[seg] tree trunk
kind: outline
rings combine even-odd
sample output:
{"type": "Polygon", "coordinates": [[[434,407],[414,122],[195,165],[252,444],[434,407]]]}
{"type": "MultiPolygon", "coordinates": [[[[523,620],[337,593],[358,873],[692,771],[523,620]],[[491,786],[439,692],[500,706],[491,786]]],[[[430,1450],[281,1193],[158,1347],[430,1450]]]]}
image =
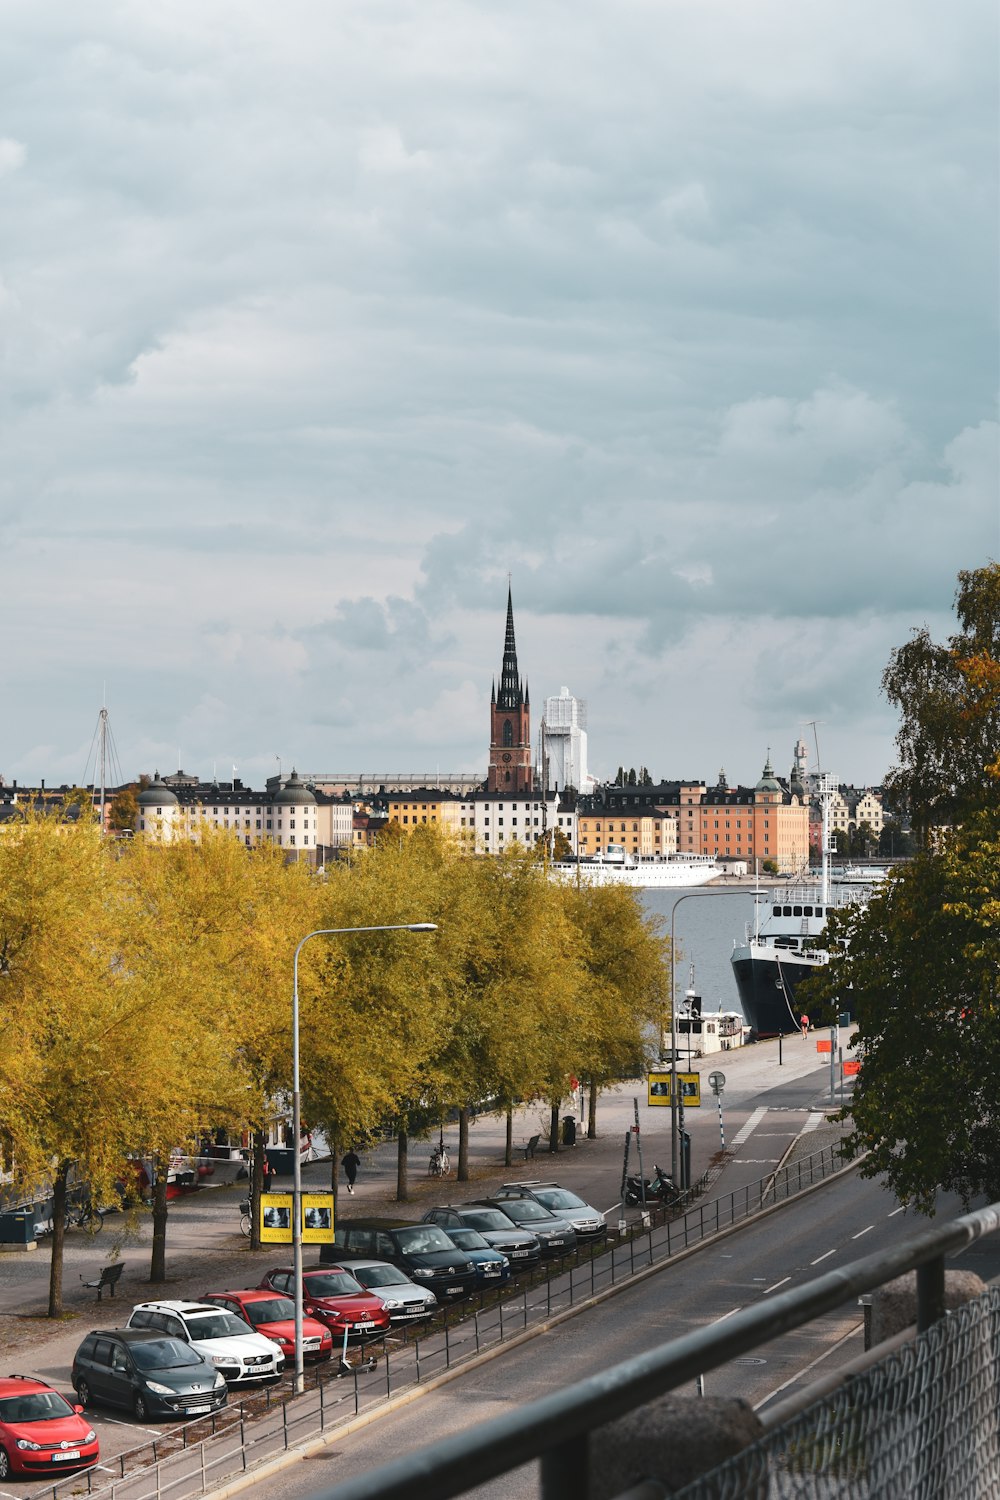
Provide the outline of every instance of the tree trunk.
{"type": "Polygon", "coordinates": [[[331,1140],[331,1189],[333,1196],[333,1220],[335,1225],[337,1212],[339,1177],[339,1165],[342,1154],[342,1143],[337,1135],[332,1135],[331,1140]]]}
{"type": "Polygon", "coordinates": [[[559,1149],[559,1111],[562,1099],[557,1099],[551,1102],[549,1141],[549,1153],[556,1153],[559,1149]]]}
{"type": "Polygon", "coordinates": [[[588,1114],[588,1121],[587,1138],[594,1141],[597,1137],[596,1114],[598,1091],[597,1081],[592,1076],[589,1083],[588,1114]]]}
{"type": "Polygon", "coordinates": [[[405,1128],[400,1128],[398,1132],[397,1175],[397,1201],[404,1202],[408,1200],[408,1136],[405,1128]]]}
{"type": "Polygon", "coordinates": [[[62,1291],[66,1204],[67,1200],[67,1177],[70,1165],[69,1161],[60,1161],[53,1183],[52,1208],[52,1241],[49,1286],[48,1317],[53,1318],[61,1317],[63,1310],[62,1291]]]}
{"type": "Polygon", "coordinates": [[[462,1108],[459,1112],[459,1145],[457,1175],[457,1181],[469,1181],[469,1108],[462,1108]]]}
{"type": "Polygon", "coordinates": [[[252,1144],[250,1190],[251,1217],[250,1250],[255,1251],[261,1249],[260,1232],[260,1215],[258,1207],[264,1188],[264,1174],[265,1138],[263,1130],[254,1130],[252,1144]]]}
{"type": "Polygon", "coordinates": [[[149,1279],[152,1284],[166,1282],[166,1236],[168,1211],[167,1190],[168,1171],[158,1156],[156,1160],[156,1179],[153,1191],[152,1224],[152,1245],[150,1275],[149,1279]]]}
{"type": "Polygon", "coordinates": [[[513,1136],[513,1107],[509,1103],[506,1110],[506,1132],[504,1165],[509,1168],[512,1164],[513,1136]]]}

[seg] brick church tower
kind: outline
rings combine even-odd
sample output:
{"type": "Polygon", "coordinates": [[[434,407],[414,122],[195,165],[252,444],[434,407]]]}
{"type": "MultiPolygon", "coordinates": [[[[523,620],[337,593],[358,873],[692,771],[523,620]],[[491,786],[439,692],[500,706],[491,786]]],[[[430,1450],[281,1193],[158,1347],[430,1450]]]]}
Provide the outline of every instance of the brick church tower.
{"type": "Polygon", "coordinates": [[[503,660],[499,688],[494,681],[491,700],[491,738],[487,790],[494,793],[531,794],[534,788],[530,726],[530,706],[527,684],[522,685],[518,675],[511,593],[509,587],[503,660]]]}

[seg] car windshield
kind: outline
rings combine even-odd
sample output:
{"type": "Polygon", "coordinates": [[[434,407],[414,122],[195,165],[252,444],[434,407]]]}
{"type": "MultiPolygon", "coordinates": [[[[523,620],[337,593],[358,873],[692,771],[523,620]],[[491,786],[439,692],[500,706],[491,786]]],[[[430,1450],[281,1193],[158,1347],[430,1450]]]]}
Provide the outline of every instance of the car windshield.
{"type": "Polygon", "coordinates": [[[74,1415],[73,1409],[63,1397],[54,1391],[39,1391],[21,1394],[0,1400],[0,1422],[8,1424],[49,1420],[74,1415]]]}
{"type": "Polygon", "coordinates": [[[454,1250],[454,1246],[442,1229],[434,1225],[419,1225],[414,1227],[395,1231],[396,1239],[401,1249],[408,1254],[422,1254],[440,1251],[454,1250]]]}
{"type": "Polygon", "coordinates": [[[513,1200],[505,1204],[505,1211],[509,1217],[518,1221],[540,1221],[549,1220],[552,1216],[541,1204],[531,1200],[513,1200]]]}
{"type": "Polygon", "coordinates": [[[356,1274],[366,1287],[370,1288],[408,1283],[408,1278],[396,1267],[389,1265],[373,1265],[359,1268],[356,1274]]]}
{"type": "Polygon", "coordinates": [[[479,1230],[498,1231],[511,1231],[513,1227],[510,1218],[499,1210],[482,1208],[474,1210],[463,1210],[462,1216],[466,1224],[470,1225],[479,1230]]]}
{"type": "Polygon", "coordinates": [[[295,1310],[294,1303],[291,1299],[283,1297],[275,1297],[265,1300],[256,1301],[243,1305],[243,1312],[252,1324],[257,1325],[295,1318],[295,1310]]]}
{"type": "Polygon", "coordinates": [[[535,1196],[546,1208],[567,1210],[580,1209],[586,1209],[588,1205],[574,1194],[562,1188],[554,1188],[550,1189],[536,1189],[535,1196]]]}
{"type": "Polygon", "coordinates": [[[249,1332],[248,1326],[243,1319],[227,1311],[222,1310],[209,1314],[193,1314],[186,1317],[185,1321],[193,1339],[202,1340],[210,1340],[245,1335],[249,1332]]]}
{"type": "Polygon", "coordinates": [[[202,1366],[205,1362],[201,1355],[189,1346],[176,1339],[170,1338],[159,1339],[132,1343],[128,1346],[136,1366],[143,1371],[172,1368],[202,1366]]]}
{"type": "Polygon", "coordinates": [[[447,1231],[449,1236],[460,1249],[467,1250],[480,1250],[489,1248],[488,1243],[476,1228],[454,1228],[447,1231]]]}
{"type": "Polygon", "coordinates": [[[361,1293],[363,1288],[353,1275],[341,1271],[317,1273],[304,1278],[303,1285],[308,1294],[315,1297],[331,1297],[361,1293]]]}

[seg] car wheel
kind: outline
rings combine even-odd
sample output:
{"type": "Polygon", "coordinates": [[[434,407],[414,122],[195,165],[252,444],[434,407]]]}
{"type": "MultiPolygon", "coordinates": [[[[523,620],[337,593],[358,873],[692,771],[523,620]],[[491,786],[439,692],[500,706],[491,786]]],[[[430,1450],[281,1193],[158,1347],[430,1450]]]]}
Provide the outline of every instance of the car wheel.
{"type": "Polygon", "coordinates": [[[86,1407],[90,1404],[91,1396],[88,1383],[85,1379],[79,1379],[76,1385],[77,1394],[82,1405],[86,1407]]]}
{"type": "Polygon", "coordinates": [[[134,1415],[139,1422],[147,1422],[149,1414],[147,1402],[142,1393],[137,1393],[134,1398],[133,1407],[134,1415]]]}
{"type": "Polygon", "coordinates": [[[9,1457],[4,1448],[0,1447],[0,1481],[6,1482],[9,1478],[11,1473],[11,1466],[9,1457]]]}

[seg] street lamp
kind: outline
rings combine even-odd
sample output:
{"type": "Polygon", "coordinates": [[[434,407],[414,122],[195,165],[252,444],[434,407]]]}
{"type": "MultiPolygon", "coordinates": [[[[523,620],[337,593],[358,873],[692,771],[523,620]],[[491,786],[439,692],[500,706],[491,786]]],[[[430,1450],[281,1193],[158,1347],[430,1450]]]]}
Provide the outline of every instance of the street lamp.
{"type": "Polygon", "coordinates": [[[678,1102],[676,1057],[677,1051],[676,1017],[674,1000],[675,990],[675,911],[682,901],[696,897],[747,896],[746,888],[736,889],[701,889],[687,892],[676,899],[671,910],[670,944],[671,948],[670,992],[671,1026],[671,1179],[679,1187],[678,1164],[678,1102]]]}
{"type": "Polygon", "coordinates": [[[294,1395],[304,1391],[302,1246],[301,1203],[302,1193],[300,1145],[301,1125],[298,969],[300,951],[308,940],[321,936],[399,931],[414,932],[435,932],[438,925],[431,922],[380,926],[314,930],[303,937],[295,949],[293,965],[293,998],[292,1021],[293,1043],[293,1189],[292,1224],[295,1339],[295,1362],[294,1395]]]}

